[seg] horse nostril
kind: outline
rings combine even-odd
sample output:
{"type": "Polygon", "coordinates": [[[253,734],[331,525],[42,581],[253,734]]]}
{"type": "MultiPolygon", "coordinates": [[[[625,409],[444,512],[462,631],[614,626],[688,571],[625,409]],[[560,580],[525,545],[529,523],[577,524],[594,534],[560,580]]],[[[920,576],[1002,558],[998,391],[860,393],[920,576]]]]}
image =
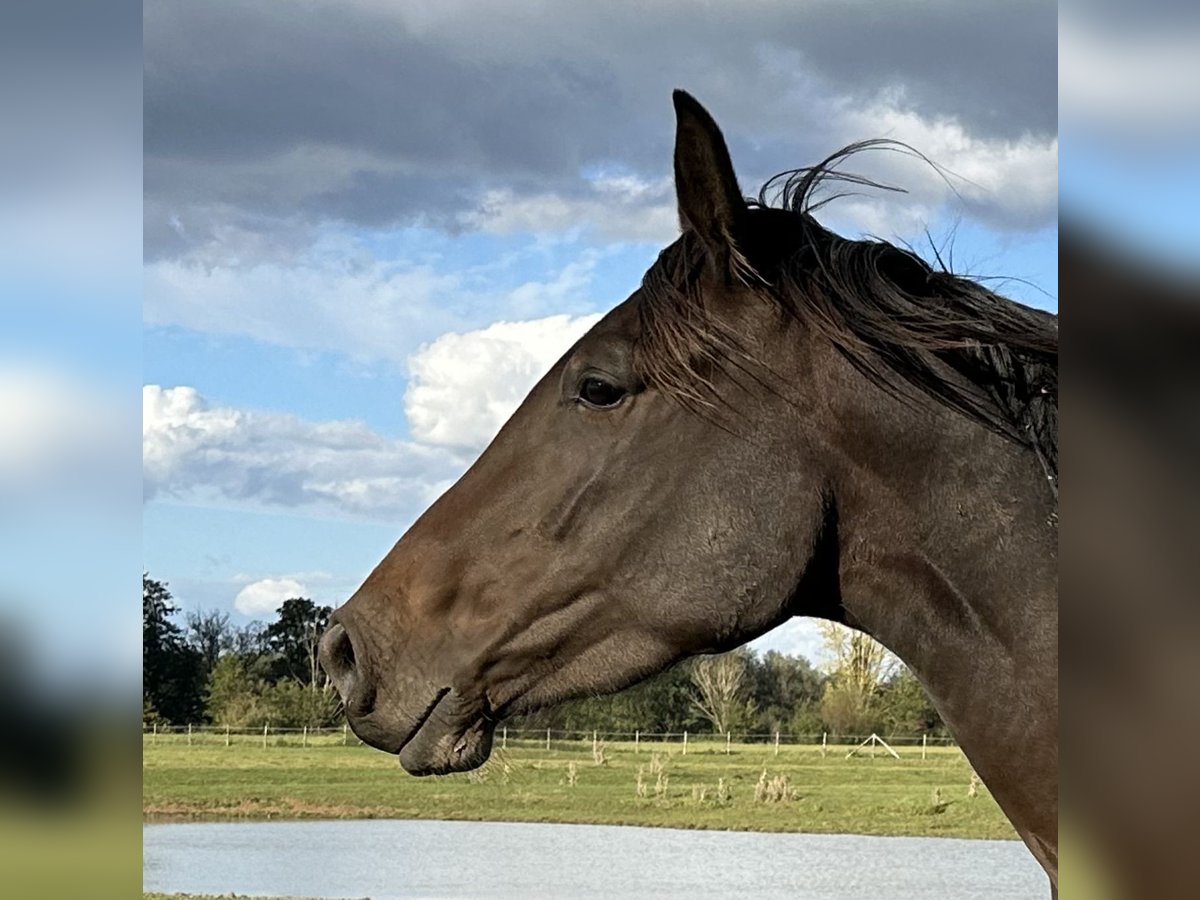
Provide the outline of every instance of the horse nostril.
{"type": "Polygon", "coordinates": [[[327,630],[320,643],[319,652],[320,663],[343,698],[347,698],[355,680],[356,672],[356,662],[353,644],[347,631],[341,623],[335,623],[327,630]]]}

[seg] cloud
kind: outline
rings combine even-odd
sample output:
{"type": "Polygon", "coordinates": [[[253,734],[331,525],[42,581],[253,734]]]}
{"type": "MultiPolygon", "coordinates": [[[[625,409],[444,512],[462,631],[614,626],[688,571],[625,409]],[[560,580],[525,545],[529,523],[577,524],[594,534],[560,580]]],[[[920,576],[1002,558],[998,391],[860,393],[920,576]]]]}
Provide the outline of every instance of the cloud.
{"type": "Polygon", "coordinates": [[[761,653],[773,650],[795,656],[801,656],[807,659],[816,667],[828,663],[828,656],[820,630],[816,620],[808,617],[793,617],[750,643],[749,646],[761,653]]]}
{"type": "Polygon", "coordinates": [[[615,234],[659,233],[636,212],[661,217],[663,204],[652,196],[600,204],[594,171],[617,170],[650,185],[668,175],[672,135],[669,90],[682,84],[711,106],[731,138],[742,170],[766,174],[814,161],[839,145],[844,122],[828,115],[831,104],[861,110],[887,91],[904,95],[907,111],[927,122],[953,121],[977,141],[1019,142],[1027,135],[1043,145],[1056,130],[1056,13],[1053,5],[1027,0],[979,7],[943,1],[880,6],[863,1],[707,6],[667,3],[577,4],[548,17],[539,1],[507,3],[502,13],[480,0],[439,5],[436,11],[412,4],[318,2],[300,12],[272,4],[156,3],[145,18],[146,241],[149,258],[178,257],[230,224],[286,242],[325,221],[375,229],[402,223],[454,229],[469,227],[511,228],[559,219],[590,223],[602,233],[615,206],[624,222],[615,234]]]}
{"type": "MultiPolygon", "coordinates": [[[[867,233],[887,238],[916,236],[946,213],[970,216],[997,229],[1036,229],[1054,221],[1057,211],[1058,140],[1052,136],[983,137],[971,134],[956,118],[928,118],[914,111],[903,91],[888,90],[867,104],[839,98],[825,104],[830,143],[821,154],[858,141],[865,136],[886,138],[910,145],[930,162],[909,154],[881,151],[857,155],[842,168],[903,189],[903,194],[870,189],[827,206],[821,214],[824,223],[851,236],[867,233]]],[[[673,182],[669,177],[652,181],[628,174],[590,179],[588,191],[580,195],[544,193],[522,195],[508,188],[486,192],[477,209],[459,215],[462,224],[499,234],[556,232],[588,228],[594,237],[666,244],[679,233],[673,182]]],[[[744,191],[753,195],[771,175],[807,161],[785,159],[781,148],[770,155],[780,161],[763,168],[762,154],[733,158],[744,191]]]]}
{"type": "Polygon", "coordinates": [[[178,326],[206,333],[240,335],[283,346],[333,351],[356,357],[402,362],[423,338],[462,324],[461,310],[453,301],[462,295],[462,280],[454,273],[439,273],[424,265],[406,266],[363,257],[351,247],[341,259],[323,246],[289,264],[265,260],[243,265],[237,259],[218,265],[182,260],[164,260],[148,265],[145,274],[145,317],[149,324],[178,326]]]}
{"type": "Polygon", "coordinates": [[[170,498],[186,502],[290,509],[315,514],[338,514],[388,520],[407,520],[423,509],[465,469],[465,459],[449,450],[388,438],[353,420],[311,422],[289,414],[210,406],[194,388],[147,385],[143,388],[143,475],[145,499],[170,498]]]}
{"type": "Polygon", "coordinates": [[[1120,146],[1141,150],[1159,148],[1180,139],[1195,139],[1200,121],[1200,92],[1186,86],[1195,83],[1197,47],[1200,43],[1200,24],[1193,15],[1180,17],[1185,8],[1183,4],[1165,21],[1160,8],[1154,18],[1132,8],[1109,10],[1109,16],[1092,8],[1063,10],[1060,21],[1060,84],[1062,109],[1076,122],[1103,135],[1120,146]]]}
{"type": "MultiPolygon", "coordinates": [[[[374,240],[325,226],[315,238],[297,225],[268,238],[249,225],[227,222],[179,256],[150,262],[145,269],[145,319],[152,324],[247,337],[282,346],[334,352],[363,360],[387,360],[401,365],[420,346],[443,333],[466,331],[497,319],[529,319],[555,312],[579,313],[597,308],[591,292],[596,268],[605,255],[644,245],[613,243],[601,250],[587,244],[591,240],[666,243],[678,232],[670,175],[649,179],[622,169],[595,169],[588,176],[584,195],[546,191],[522,194],[510,186],[487,191],[476,204],[457,213],[457,225],[498,235],[529,234],[515,264],[497,249],[498,262],[470,263],[455,238],[432,231],[377,233],[374,240]],[[576,253],[574,260],[534,258],[540,241],[554,241],[576,253]]],[[[847,162],[845,168],[906,189],[906,195],[876,191],[841,199],[820,213],[825,224],[852,237],[863,233],[918,241],[926,228],[936,228],[946,214],[969,215],[995,228],[1034,229],[1056,219],[1058,141],[1053,137],[984,138],[972,134],[953,118],[930,119],[915,113],[903,92],[890,91],[863,105],[831,100],[822,106],[832,143],[839,146],[869,134],[910,143],[944,168],[944,175],[922,161],[896,153],[866,152],[847,162]]],[[[754,170],[737,160],[744,190],[752,190],[777,169],[754,170]]]]}
{"type": "Polygon", "coordinates": [[[179,327],[203,333],[246,337],[280,346],[337,353],[359,361],[388,362],[401,366],[422,345],[447,332],[471,330],[502,317],[529,319],[555,312],[582,312],[594,309],[593,282],[596,268],[614,250],[598,250],[560,241],[552,254],[536,241],[517,250],[487,254],[487,262],[473,264],[450,237],[431,235],[397,237],[412,260],[386,258],[394,252],[345,235],[328,234],[289,261],[249,253],[244,259],[230,246],[203,247],[185,258],[159,260],[146,265],[144,281],[144,318],[150,325],[179,327]]]}
{"type": "Polygon", "coordinates": [[[651,181],[627,174],[602,176],[590,180],[588,190],[581,195],[547,193],[517,194],[511,187],[485,191],[476,208],[461,213],[457,219],[464,225],[497,234],[566,232],[588,229],[603,240],[642,241],[663,244],[669,243],[680,233],[672,179],[668,178],[651,181]]]}
{"type": "Polygon", "coordinates": [[[937,165],[941,172],[925,162],[903,154],[884,152],[867,153],[849,162],[845,167],[906,190],[904,195],[877,193],[831,204],[821,217],[846,222],[851,227],[889,237],[897,235],[910,237],[934,221],[943,208],[957,208],[996,228],[1034,229],[1054,220],[1057,213],[1058,140],[1053,137],[1036,137],[1028,133],[1012,138],[984,138],[970,134],[959,121],[949,118],[930,119],[913,112],[902,93],[888,92],[867,107],[842,109],[841,126],[846,144],[855,140],[854,135],[871,134],[908,144],[937,165]]]}
{"type": "Polygon", "coordinates": [[[62,369],[29,363],[10,363],[0,366],[0,466],[0,499],[10,512],[16,502],[64,502],[76,508],[94,502],[101,503],[117,501],[136,491],[135,469],[130,466],[132,414],[120,395],[62,369]]]}
{"type": "Polygon", "coordinates": [[[413,436],[423,443],[482,450],[540,378],[601,316],[573,317],[562,315],[532,321],[500,322],[478,331],[445,334],[421,349],[410,360],[412,379],[405,395],[405,409],[413,436]]]}
{"type": "Polygon", "coordinates": [[[498,323],[477,331],[445,334],[416,352],[410,360],[412,379],[404,401],[413,441],[389,438],[354,420],[314,422],[289,414],[212,405],[191,386],[143,386],[143,494],[147,500],[161,499],[394,520],[411,520],[454,481],[512,413],[535,383],[600,317],[559,315],[536,320],[498,323]]]}
{"type": "Polygon", "coordinates": [[[286,577],[274,578],[268,577],[248,584],[237,593],[233,605],[238,612],[251,617],[273,614],[287,599],[309,597],[308,587],[295,579],[286,577]]]}

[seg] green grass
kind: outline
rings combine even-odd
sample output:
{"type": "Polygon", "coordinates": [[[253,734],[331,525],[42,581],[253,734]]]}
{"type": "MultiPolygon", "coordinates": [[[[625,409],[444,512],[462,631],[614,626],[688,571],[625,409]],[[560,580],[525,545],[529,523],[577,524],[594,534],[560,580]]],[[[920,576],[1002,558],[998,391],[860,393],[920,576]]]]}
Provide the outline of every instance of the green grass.
{"type": "Polygon", "coordinates": [[[728,755],[723,743],[693,744],[685,756],[680,745],[609,744],[606,765],[594,764],[590,742],[556,744],[549,752],[535,741],[495,751],[487,766],[475,773],[420,779],[405,775],[393,757],[333,737],[313,746],[263,746],[248,736],[225,746],[223,737],[207,735],[189,746],[182,736],[159,736],[143,742],[143,812],[148,821],[236,819],[352,818],[414,818],[640,825],[689,828],[1011,839],[1015,834],[984,786],[974,798],[967,795],[972,771],[957,748],[930,748],[924,761],[919,749],[905,748],[899,761],[886,756],[845,759],[846,748],[831,746],[824,758],[819,747],[781,747],[777,757],[769,745],[736,745],[728,755]],[[793,797],[772,804],[755,800],[755,786],[765,768],[769,777],[786,775],[793,797]],[[649,770],[653,753],[669,779],[666,791],[655,797],[656,775],[649,770]],[[639,767],[643,767],[647,797],[635,795],[639,767]],[[722,778],[731,796],[726,801],[713,799],[722,778]],[[575,762],[576,785],[569,785],[569,763],[575,762]]]}

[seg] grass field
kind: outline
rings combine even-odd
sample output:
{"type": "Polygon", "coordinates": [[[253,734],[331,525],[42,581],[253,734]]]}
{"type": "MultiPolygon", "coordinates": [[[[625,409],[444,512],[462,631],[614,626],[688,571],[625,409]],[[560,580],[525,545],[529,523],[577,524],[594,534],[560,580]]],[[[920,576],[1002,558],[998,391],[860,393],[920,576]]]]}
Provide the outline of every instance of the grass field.
{"type": "Polygon", "coordinates": [[[777,756],[770,745],[734,744],[727,755],[724,743],[693,744],[684,755],[679,744],[642,745],[636,753],[632,742],[605,745],[606,762],[596,765],[590,742],[556,744],[549,750],[536,741],[496,750],[488,764],[476,773],[417,779],[402,772],[394,758],[362,746],[330,739],[307,746],[263,746],[248,737],[228,745],[211,734],[191,745],[181,735],[146,737],[143,744],[143,812],[147,820],[338,818],[413,818],[615,824],[715,829],[989,838],[1012,838],[1015,834],[982,784],[970,797],[972,771],[958,748],[931,748],[923,761],[920,748],[902,748],[900,761],[887,756],[845,758],[847,748],[830,746],[824,757],[819,747],[781,747],[777,756]],[[768,790],[759,787],[765,769],[768,790]]]}

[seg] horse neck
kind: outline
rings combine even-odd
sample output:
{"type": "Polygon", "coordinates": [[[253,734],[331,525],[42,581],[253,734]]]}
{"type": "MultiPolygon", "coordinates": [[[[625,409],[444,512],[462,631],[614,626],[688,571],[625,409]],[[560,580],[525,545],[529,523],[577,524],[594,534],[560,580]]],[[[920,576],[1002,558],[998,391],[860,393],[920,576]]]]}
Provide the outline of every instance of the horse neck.
{"type": "Polygon", "coordinates": [[[844,461],[837,493],[840,592],[846,621],[873,636],[899,656],[921,680],[979,775],[1053,878],[1056,861],[1057,799],[1057,642],[1056,509],[1035,455],[942,408],[874,411],[869,419],[861,418],[853,457],[844,461]]]}

